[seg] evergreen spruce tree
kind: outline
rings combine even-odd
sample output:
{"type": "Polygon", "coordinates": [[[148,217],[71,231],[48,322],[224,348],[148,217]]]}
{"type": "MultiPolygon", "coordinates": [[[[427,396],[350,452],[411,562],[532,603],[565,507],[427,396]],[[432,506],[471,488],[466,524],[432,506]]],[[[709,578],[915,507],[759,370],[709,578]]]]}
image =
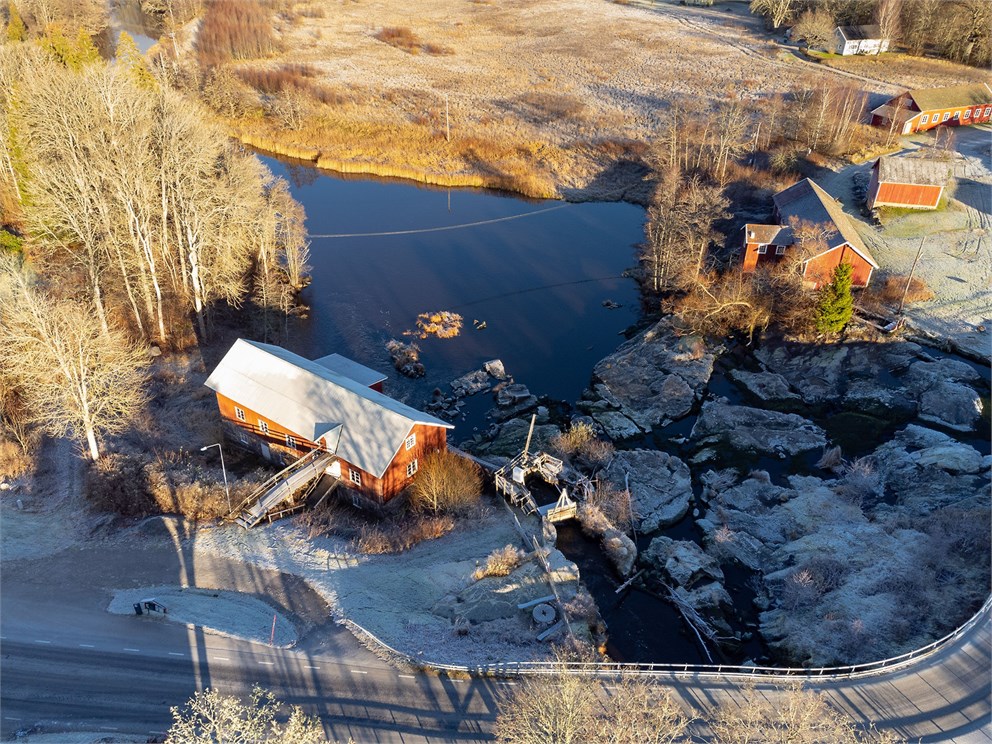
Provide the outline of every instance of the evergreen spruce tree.
{"type": "Polygon", "coordinates": [[[853,265],[846,263],[841,263],[834,269],[832,282],[822,289],[818,309],[817,330],[822,333],[840,333],[850,321],[853,310],[853,300],[851,292],[853,265]]]}
{"type": "Polygon", "coordinates": [[[156,79],[146,64],[144,58],[133,39],[126,31],[122,31],[119,38],[116,51],[116,60],[128,73],[137,86],[146,90],[155,90],[157,86],[156,79]]]}

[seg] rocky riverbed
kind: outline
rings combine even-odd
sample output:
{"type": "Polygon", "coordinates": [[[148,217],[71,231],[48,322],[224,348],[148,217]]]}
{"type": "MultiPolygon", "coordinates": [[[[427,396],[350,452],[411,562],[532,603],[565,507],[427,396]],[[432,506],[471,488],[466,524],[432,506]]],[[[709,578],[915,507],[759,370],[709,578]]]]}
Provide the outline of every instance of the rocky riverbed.
{"type": "Polygon", "coordinates": [[[573,408],[550,407],[529,399],[518,417],[499,422],[465,446],[490,457],[510,457],[523,447],[531,411],[540,411],[532,448],[548,448],[557,433],[576,421],[588,422],[617,449],[596,476],[615,489],[628,490],[642,552],[637,562],[644,588],[669,597],[669,590],[720,637],[723,659],[818,665],[861,662],[899,653],[932,641],[967,618],[989,593],[990,536],[989,374],[987,369],[906,341],[809,345],[771,341],[752,351],[681,335],[664,319],[624,344],[596,365],[590,387],[573,408]],[[747,591],[730,591],[730,577],[747,578],[747,591]],[[764,653],[746,644],[757,633],[764,642],[764,653]]]}

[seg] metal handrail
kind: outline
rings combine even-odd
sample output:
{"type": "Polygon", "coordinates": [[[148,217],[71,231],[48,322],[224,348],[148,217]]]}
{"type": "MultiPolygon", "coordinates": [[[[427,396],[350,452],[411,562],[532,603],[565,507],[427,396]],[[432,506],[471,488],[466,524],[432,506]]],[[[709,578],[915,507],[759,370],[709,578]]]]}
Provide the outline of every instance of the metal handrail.
{"type": "Polygon", "coordinates": [[[330,454],[325,450],[317,448],[309,452],[267,479],[242,501],[238,507],[231,511],[227,519],[233,519],[251,504],[263,495],[291,472],[306,466],[322,454],[330,454]]]}
{"type": "Polygon", "coordinates": [[[385,651],[417,667],[439,671],[485,677],[535,675],[565,672],[578,675],[615,677],[620,674],[631,674],[639,676],[657,676],[733,678],[737,677],[769,679],[848,679],[875,675],[901,667],[931,655],[952,641],[957,639],[981,621],[992,608],[991,594],[980,609],[961,626],[930,644],[903,654],[877,661],[860,664],[830,667],[766,667],[723,664],[718,665],[603,662],[508,662],[490,665],[463,665],[435,663],[413,657],[394,648],[363,627],[351,620],[343,621],[357,635],[362,636],[385,651]]]}

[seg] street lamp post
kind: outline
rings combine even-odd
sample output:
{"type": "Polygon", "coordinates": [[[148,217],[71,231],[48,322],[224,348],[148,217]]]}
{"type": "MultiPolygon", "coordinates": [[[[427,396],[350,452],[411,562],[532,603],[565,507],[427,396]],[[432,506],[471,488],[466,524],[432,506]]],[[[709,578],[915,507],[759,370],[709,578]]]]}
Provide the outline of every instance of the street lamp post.
{"type": "Polygon", "coordinates": [[[232,511],[231,499],[226,472],[226,468],[224,462],[223,451],[220,443],[216,443],[199,448],[201,452],[202,452],[212,447],[217,447],[220,453],[221,462],[225,488],[228,504],[228,509],[229,515],[232,511]]]}

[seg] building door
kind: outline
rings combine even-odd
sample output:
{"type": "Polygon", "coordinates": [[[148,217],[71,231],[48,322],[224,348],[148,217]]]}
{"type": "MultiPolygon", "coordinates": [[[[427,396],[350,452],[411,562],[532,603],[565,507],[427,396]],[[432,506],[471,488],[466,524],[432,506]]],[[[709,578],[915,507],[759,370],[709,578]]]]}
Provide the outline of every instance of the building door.
{"type": "Polygon", "coordinates": [[[261,446],[261,453],[263,457],[267,460],[271,461],[271,452],[268,443],[262,441],[261,446]]]}

